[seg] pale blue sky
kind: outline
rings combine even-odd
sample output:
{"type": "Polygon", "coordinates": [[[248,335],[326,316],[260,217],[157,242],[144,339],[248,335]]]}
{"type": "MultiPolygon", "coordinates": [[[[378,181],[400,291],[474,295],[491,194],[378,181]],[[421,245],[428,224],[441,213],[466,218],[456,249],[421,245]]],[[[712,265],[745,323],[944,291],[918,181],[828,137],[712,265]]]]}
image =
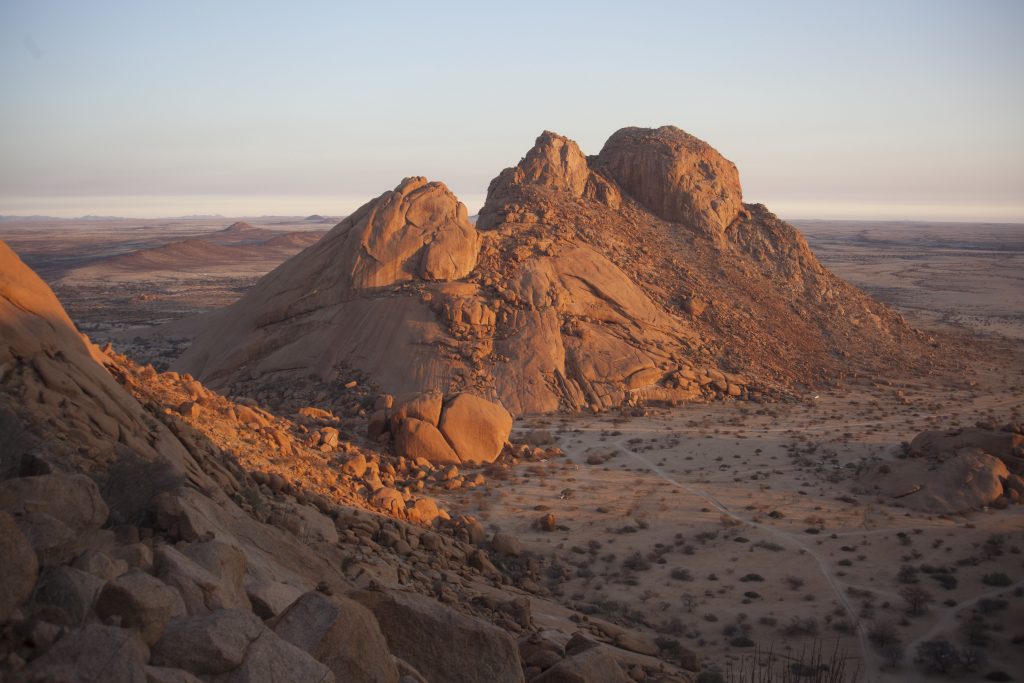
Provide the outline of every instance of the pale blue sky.
{"type": "Polygon", "coordinates": [[[541,131],[548,128],[575,139],[593,155],[612,132],[622,126],[675,124],[708,141],[739,166],[745,197],[790,217],[854,217],[1024,220],[1024,2],[1017,0],[843,2],[463,2],[197,2],[0,0],[0,213],[171,215],[211,212],[237,215],[343,213],[414,174],[446,181],[475,212],[493,175],[521,158],[541,131]]]}

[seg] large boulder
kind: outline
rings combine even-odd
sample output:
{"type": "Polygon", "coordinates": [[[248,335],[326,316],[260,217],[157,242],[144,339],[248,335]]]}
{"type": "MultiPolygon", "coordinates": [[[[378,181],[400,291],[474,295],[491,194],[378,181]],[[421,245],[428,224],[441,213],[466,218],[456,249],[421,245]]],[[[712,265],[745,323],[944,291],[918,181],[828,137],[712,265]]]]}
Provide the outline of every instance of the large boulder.
{"type": "Polygon", "coordinates": [[[61,520],[44,512],[21,514],[14,519],[15,524],[34,550],[40,567],[49,567],[65,564],[85,549],[83,538],[61,520]]]}
{"type": "Polygon", "coordinates": [[[407,418],[415,418],[436,427],[439,421],[442,408],[443,396],[441,392],[435,390],[427,392],[408,394],[399,398],[391,409],[391,427],[393,432],[397,431],[398,426],[407,418]]]}
{"type": "Polygon", "coordinates": [[[46,513],[59,520],[72,529],[79,531],[99,528],[106,522],[109,511],[94,481],[85,475],[77,474],[49,474],[39,476],[15,478],[0,482],[0,509],[16,515],[27,513],[46,513]]]}
{"type": "Polygon", "coordinates": [[[29,597],[36,583],[39,569],[37,557],[33,547],[21,532],[9,514],[0,511],[0,587],[0,622],[6,621],[14,609],[29,597]]]}
{"type": "Polygon", "coordinates": [[[152,649],[152,664],[159,666],[180,668],[201,676],[207,676],[227,673],[240,665],[250,644],[264,632],[265,628],[259,618],[248,612],[237,610],[219,610],[208,615],[184,617],[173,620],[168,624],[162,636],[152,649]]]}
{"type": "Polygon", "coordinates": [[[299,598],[273,622],[272,629],[280,637],[307,652],[330,669],[339,681],[362,681],[366,683],[396,683],[400,676],[387,648],[387,643],[372,613],[360,604],[341,596],[329,597],[317,592],[308,592],[299,598]]]}
{"type": "Polygon", "coordinates": [[[76,624],[84,624],[91,614],[99,595],[105,584],[104,580],[86,572],[67,566],[47,568],[41,575],[34,594],[34,601],[49,604],[63,609],[76,624]]]}
{"type": "Polygon", "coordinates": [[[1010,474],[1005,464],[999,459],[978,449],[962,449],[957,454],[942,460],[935,458],[911,458],[883,463],[862,476],[860,482],[868,486],[872,491],[898,500],[909,507],[934,514],[953,514],[977,509],[991,504],[1003,495],[1003,482],[1010,474]]]}
{"type": "MultiPolygon", "coordinates": [[[[222,609],[250,609],[251,605],[242,585],[242,578],[244,574],[244,555],[242,559],[242,575],[215,569],[216,573],[197,562],[191,557],[170,546],[160,544],[154,552],[154,570],[160,580],[179,591],[188,614],[193,615],[203,614],[222,609]]],[[[197,545],[201,546],[206,544],[196,544],[187,549],[191,550],[197,545]]]]}
{"type": "Polygon", "coordinates": [[[511,414],[501,405],[468,393],[460,393],[448,402],[442,413],[439,427],[441,432],[454,449],[461,461],[466,463],[493,462],[499,455],[511,432],[513,421],[511,414]]]}
{"type": "Polygon", "coordinates": [[[394,432],[396,453],[400,456],[411,459],[423,458],[435,464],[458,464],[462,462],[459,456],[435,425],[410,417],[401,421],[394,432]]]}
{"type": "Polygon", "coordinates": [[[246,581],[245,587],[247,596],[251,603],[253,612],[262,619],[266,620],[274,618],[283,612],[297,599],[304,593],[303,589],[290,584],[274,581],[253,580],[246,581]]]}
{"type": "Polygon", "coordinates": [[[545,671],[538,677],[531,679],[531,683],[629,683],[632,679],[624,673],[615,660],[604,647],[593,647],[577,653],[561,661],[545,671]]]}
{"type": "Polygon", "coordinates": [[[925,431],[918,434],[910,443],[909,448],[911,455],[943,459],[954,455],[966,449],[979,449],[1004,461],[1009,468],[1019,474],[1024,472],[1024,435],[1006,431],[999,431],[973,427],[948,431],[925,431]]]}
{"type": "Polygon", "coordinates": [[[253,613],[236,610],[221,610],[208,615],[175,619],[167,627],[163,635],[153,648],[151,663],[157,666],[179,668],[206,679],[212,679],[222,683],[333,683],[335,678],[332,672],[305,652],[282,639],[271,631],[253,613]]]}
{"type": "Polygon", "coordinates": [[[176,589],[149,575],[139,571],[133,571],[114,579],[105,585],[96,602],[96,614],[106,621],[118,617],[121,625],[139,630],[146,645],[152,645],[160,638],[167,624],[172,618],[186,614],[185,606],[180,595],[176,589]]]}
{"type": "Polygon", "coordinates": [[[656,215],[668,221],[684,224],[720,236],[738,217],[742,208],[742,195],[738,172],[735,165],[706,143],[674,126],[664,126],[656,129],[630,127],[619,130],[608,139],[597,158],[596,165],[609,174],[623,190],[656,215]]]}
{"type": "Polygon", "coordinates": [[[148,654],[146,646],[136,631],[96,624],[89,624],[64,635],[49,651],[31,662],[29,669],[32,680],[57,681],[64,683],[96,683],[100,681],[115,681],[119,683],[147,683],[145,667],[148,654]]]}
{"type": "Polygon", "coordinates": [[[492,683],[521,683],[524,679],[516,642],[504,631],[488,623],[455,611],[430,598],[418,594],[396,591],[361,591],[349,595],[352,599],[370,609],[376,618],[392,653],[411,665],[430,681],[445,681],[449,683],[476,683],[483,680],[492,683]]]}

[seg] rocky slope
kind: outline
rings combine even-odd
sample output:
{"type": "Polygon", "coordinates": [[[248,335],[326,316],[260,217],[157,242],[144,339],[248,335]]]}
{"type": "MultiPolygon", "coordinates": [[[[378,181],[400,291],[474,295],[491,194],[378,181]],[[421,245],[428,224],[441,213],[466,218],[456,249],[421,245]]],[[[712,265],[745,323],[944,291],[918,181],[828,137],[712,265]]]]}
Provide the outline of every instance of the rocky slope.
{"type": "MultiPolygon", "coordinates": [[[[351,445],[337,417],[310,407],[286,418],[222,397],[186,375],[159,373],[92,345],[78,333],[49,288],[0,241],[0,489],[0,678],[6,681],[367,681],[396,682],[569,680],[595,668],[609,681],[644,680],[690,681],[697,659],[675,640],[661,653],[654,641],[609,624],[572,623],[567,610],[547,600],[542,576],[562,569],[544,558],[521,553],[512,539],[490,538],[473,518],[448,515],[427,493],[433,489],[478,485],[484,478],[351,445]],[[532,617],[534,607],[546,612],[543,629],[532,617]]],[[[554,458],[558,452],[536,449],[537,457],[554,458]]]]}
{"type": "Polygon", "coordinates": [[[570,139],[546,131],[519,164],[493,179],[476,227],[467,222],[465,209],[443,184],[412,177],[361,208],[314,246],[278,267],[199,335],[179,363],[180,368],[223,390],[274,392],[312,374],[327,384],[354,369],[387,392],[471,390],[500,400],[513,414],[580,409],[600,410],[641,401],[758,399],[840,379],[845,372],[931,363],[928,343],[896,314],[822,268],[799,233],[760,205],[744,205],[736,167],[705,143],[672,126],[655,129],[626,128],[614,134],[597,156],[586,157],[570,139]]]}

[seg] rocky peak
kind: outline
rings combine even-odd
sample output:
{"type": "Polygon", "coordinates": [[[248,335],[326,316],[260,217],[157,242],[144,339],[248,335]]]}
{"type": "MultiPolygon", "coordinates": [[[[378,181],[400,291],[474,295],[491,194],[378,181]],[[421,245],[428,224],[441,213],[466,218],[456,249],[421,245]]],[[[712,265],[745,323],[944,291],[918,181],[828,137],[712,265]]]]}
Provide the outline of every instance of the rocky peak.
{"type": "Polygon", "coordinates": [[[575,199],[580,198],[593,199],[616,209],[620,203],[620,195],[613,185],[591,169],[587,159],[575,141],[550,131],[544,131],[536,140],[534,145],[517,166],[504,169],[490,184],[486,203],[477,224],[482,229],[489,229],[501,222],[510,204],[516,204],[531,190],[561,194],[575,199]]]}
{"type": "Polygon", "coordinates": [[[720,238],[742,211],[742,195],[737,167],[705,142],[672,125],[655,129],[632,127],[623,128],[610,137],[593,164],[618,184],[619,188],[660,218],[699,229],[720,238]]]}
{"type": "Polygon", "coordinates": [[[586,158],[575,141],[549,131],[544,131],[537,139],[534,146],[514,169],[513,182],[517,184],[528,183],[543,185],[555,190],[567,191],[576,196],[583,195],[590,172],[586,158]]]}
{"type": "Polygon", "coordinates": [[[319,259],[340,263],[343,289],[350,291],[387,286],[415,279],[437,281],[461,279],[475,267],[480,238],[474,226],[469,222],[466,208],[442,182],[429,182],[425,177],[408,177],[393,190],[366,204],[332,230],[318,246],[319,259]]]}

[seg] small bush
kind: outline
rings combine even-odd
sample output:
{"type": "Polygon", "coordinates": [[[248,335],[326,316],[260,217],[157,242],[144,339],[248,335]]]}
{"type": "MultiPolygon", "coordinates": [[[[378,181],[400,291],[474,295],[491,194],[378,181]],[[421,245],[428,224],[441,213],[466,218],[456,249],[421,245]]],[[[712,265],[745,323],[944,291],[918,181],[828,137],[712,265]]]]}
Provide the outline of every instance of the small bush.
{"type": "Polygon", "coordinates": [[[787,637],[808,637],[817,635],[819,629],[817,621],[814,617],[803,619],[794,616],[780,631],[787,637]]]}
{"type": "Polygon", "coordinates": [[[693,579],[692,573],[688,569],[682,568],[673,568],[670,574],[671,578],[676,580],[683,581],[692,581],[693,579]]]}
{"type": "Polygon", "coordinates": [[[1013,581],[1007,574],[999,572],[987,574],[982,577],[981,581],[986,585],[994,587],[1003,587],[1011,585],[1013,581]]]}

